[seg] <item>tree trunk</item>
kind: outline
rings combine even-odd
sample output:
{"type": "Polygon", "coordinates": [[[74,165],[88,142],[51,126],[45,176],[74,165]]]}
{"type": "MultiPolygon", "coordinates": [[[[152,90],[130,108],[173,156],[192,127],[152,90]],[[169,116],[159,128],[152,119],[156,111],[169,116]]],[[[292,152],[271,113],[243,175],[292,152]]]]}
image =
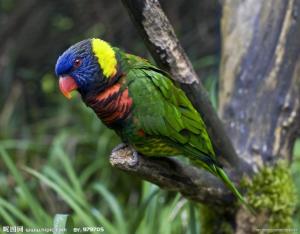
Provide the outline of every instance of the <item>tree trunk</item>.
{"type": "MultiPolygon", "coordinates": [[[[300,1],[291,0],[281,1],[271,1],[249,0],[242,1],[234,0],[226,0],[223,6],[222,29],[222,56],[219,100],[220,106],[219,112],[226,126],[227,131],[239,156],[246,160],[252,166],[255,171],[266,165],[272,165],[279,159],[290,160],[293,144],[299,130],[300,116],[299,90],[300,84],[300,23],[299,19],[300,9],[300,1]]],[[[251,233],[257,220],[251,219],[243,212],[239,212],[236,218],[237,224],[236,233],[251,233]]]]}
{"type": "Polygon", "coordinates": [[[299,109],[300,43],[299,39],[300,33],[300,23],[298,18],[300,2],[291,0],[287,1],[269,1],[249,0],[243,1],[227,0],[223,7],[222,31],[223,43],[220,88],[220,113],[237,151],[239,155],[256,167],[264,162],[272,162],[279,157],[290,158],[291,150],[299,125],[299,109]]]}

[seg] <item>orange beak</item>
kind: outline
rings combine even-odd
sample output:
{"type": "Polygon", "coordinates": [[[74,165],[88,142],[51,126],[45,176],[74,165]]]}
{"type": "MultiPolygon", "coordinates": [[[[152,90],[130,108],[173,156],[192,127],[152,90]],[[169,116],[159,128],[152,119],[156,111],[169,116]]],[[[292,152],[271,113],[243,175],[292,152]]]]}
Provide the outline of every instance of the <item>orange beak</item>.
{"type": "Polygon", "coordinates": [[[71,93],[72,91],[77,89],[78,87],[78,86],[75,81],[71,76],[60,76],[59,79],[59,86],[60,90],[62,93],[66,98],[70,99],[72,98],[71,93]]]}

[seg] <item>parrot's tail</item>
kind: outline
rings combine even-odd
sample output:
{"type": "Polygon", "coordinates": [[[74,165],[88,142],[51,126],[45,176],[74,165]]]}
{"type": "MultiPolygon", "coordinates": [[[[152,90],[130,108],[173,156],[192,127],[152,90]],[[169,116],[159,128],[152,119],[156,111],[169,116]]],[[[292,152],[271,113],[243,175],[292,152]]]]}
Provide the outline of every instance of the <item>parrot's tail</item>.
{"type": "Polygon", "coordinates": [[[254,208],[249,205],[243,196],[238,190],[222,168],[222,165],[213,157],[203,152],[202,151],[200,155],[198,151],[194,152],[196,151],[192,148],[189,148],[185,147],[185,152],[188,157],[189,157],[191,161],[199,167],[203,167],[204,168],[214,175],[220,178],[224,183],[247,209],[253,214],[255,215],[255,213],[254,208]]]}
{"type": "Polygon", "coordinates": [[[255,214],[256,213],[253,207],[250,206],[247,202],[243,196],[238,190],[230,179],[222,168],[219,167],[214,165],[212,165],[210,166],[214,168],[214,174],[219,177],[232,192],[246,208],[253,214],[255,214]]]}

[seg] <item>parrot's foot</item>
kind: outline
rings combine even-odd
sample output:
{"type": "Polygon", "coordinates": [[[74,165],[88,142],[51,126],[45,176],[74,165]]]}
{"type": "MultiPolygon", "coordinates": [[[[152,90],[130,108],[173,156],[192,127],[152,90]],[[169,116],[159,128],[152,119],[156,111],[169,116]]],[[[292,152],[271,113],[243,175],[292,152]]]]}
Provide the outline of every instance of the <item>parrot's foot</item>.
{"type": "Polygon", "coordinates": [[[137,151],[132,147],[130,147],[131,151],[132,151],[132,155],[130,161],[128,161],[129,166],[135,166],[138,162],[138,158],[139,156],[137,151]]]}
{"type": "Polygon", "coordinates": [[[112,153],[114,153],[118,151],[127,147],[127,144],[123,143],[121,143],[115,147],[112,151],[112,153]]]}
{"type": "Polygon", "coordinates": [[[131,146],[125,145],[127,144],[121,143],[123,144],[120,144],[113,149],[112,152],[110,160],[112,164],[112,165],[117,164],[126,164],[130,167],[132,167],[136,166],[139,160],[139,156],[136,150],[131,146]]]}

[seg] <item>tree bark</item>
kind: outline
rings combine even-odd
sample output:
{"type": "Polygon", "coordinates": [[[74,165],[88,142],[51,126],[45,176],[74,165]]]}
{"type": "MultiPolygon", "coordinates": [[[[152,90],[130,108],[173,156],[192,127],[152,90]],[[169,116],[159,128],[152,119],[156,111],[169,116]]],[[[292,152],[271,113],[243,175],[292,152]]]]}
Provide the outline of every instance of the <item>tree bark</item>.
{"type": "MultiPolygon", "coordinates": [[[[242,1],[232,0],[225,0],[223,7],[222,32],[223,46],[220,78],[220,87],[219,98],[220,108],[219,112],[225,122],[226,130],[230,135],[238,154],[246,160],[256,171],[264,165],[271,165],[279,159],[291,160],[292,147],[300,126],[300,87],[300,40],[300,23],[299,19],[300,9],[300,1],[289,0],[285,1],[271,1],[249,0],[242,1]]],[[[255,232],[254,228],[259,222],[240,211],[237,216],[237,233],[250,233],[255,232]]]]}
{"type": "Polygon", "coordinates": [[[300,104],[299,100],[300,74],[300,40],[300,25],[299,18],[300,2],[291,0],[287,1],[270,1],[248,0],[244,1],[226,0],[223,9],[222,29],[223,43],[219,100],[220,104],[220,114],[226,125],[226,129],[230,136],[239,155],[245,159],[256,169],[266,163],[271,163],[280,158],[290,159],[292,146],[299,128],[299,118],[300,104]]]}
{"type": "MultiPolygon", "coordinates": [[[[200,170],[196,167],[184,164],[175,159],[167,158],[158,158],[156,157],[150,158],[135,154],[128,148],[124,148],[116,151],[113,151],[110,157],[110,161],[111,165],[158,185],[162,188],[171,191],[177,191],[187,198],[199,202],[217,205],[227,205],[232,203],[234,199],[231,193],[218,178],[203,170],[200,170]]],[[[237,180],[237,176],[231,171],[230,176],[236,180],[237,180]]]]}

